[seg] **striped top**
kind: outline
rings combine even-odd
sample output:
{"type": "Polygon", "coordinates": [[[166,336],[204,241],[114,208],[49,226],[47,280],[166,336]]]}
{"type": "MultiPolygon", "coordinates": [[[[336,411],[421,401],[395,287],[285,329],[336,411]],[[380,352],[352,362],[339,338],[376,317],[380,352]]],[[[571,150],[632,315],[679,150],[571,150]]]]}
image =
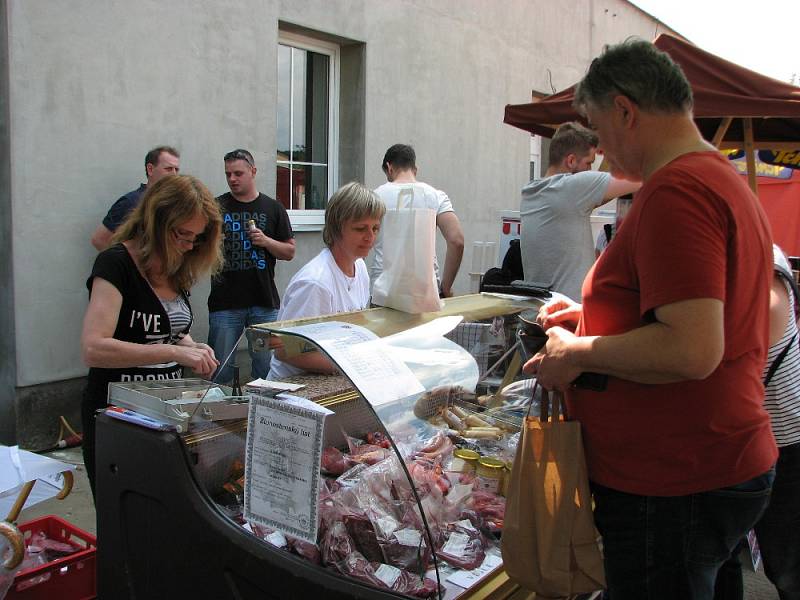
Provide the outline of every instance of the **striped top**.
{"type": "Polygon", "coordinates": [[[167,300],[161,299],[161,302],[168,316],[171,330],[168,343],[176,343],[185,336],[184,331],[187,331],[192,319],[190,309],[182,294],[180,294],[173,300],[167,300]]]}
{"type": "Polygon", "coordinates": [[[790,299],[790,317],[783,335],[779,341],[769,348],[767,361],[764,372],[765,377],[772,363],[791,341],[791,346],[766,388],[765,399],[765,407],[770,415],[773,432],[778,446],[781,447],[800,442],[800,347],[797,336],[798,328],[794,317],[796,300],[790,285],[781,278],[790,299]]]}

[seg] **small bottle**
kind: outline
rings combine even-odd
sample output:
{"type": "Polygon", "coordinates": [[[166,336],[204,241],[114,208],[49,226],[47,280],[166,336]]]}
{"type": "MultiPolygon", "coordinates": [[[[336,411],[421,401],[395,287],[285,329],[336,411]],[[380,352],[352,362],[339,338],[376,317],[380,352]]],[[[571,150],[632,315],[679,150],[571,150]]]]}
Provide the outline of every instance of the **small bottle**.
{"type": "Polygon", "coordinates": [[[248,230],[251,231],[251,232],[256,230],[256,224],[254,220],[253,219],[249,219],[247,223],[248,223],[248,230]]]}
{"type": "Polygon", "coordinates": [[[239,369],[238,365],[232,365],[233,371],[232,396],[243,396],[242,387],[241,389],[240,380],[239,369]]]}

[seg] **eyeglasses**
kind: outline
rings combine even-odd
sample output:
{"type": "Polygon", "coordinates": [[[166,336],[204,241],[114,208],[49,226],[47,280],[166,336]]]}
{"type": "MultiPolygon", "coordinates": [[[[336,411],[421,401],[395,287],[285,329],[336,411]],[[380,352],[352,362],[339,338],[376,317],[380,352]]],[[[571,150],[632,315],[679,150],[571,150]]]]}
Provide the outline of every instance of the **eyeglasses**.
{"type": "Polygon", "coordinates": [[[254,160],[252,156],[248,151],[242,149],[238,149],[227,153],[224,157],[224,161],[226,162],[234,160],[243,160],[247,162],[251,167],[254,167],[254,160]]]}
{"type": "Polygon", "coordinates": [[[172,230],[172,232],[176,240],[181,243],[190,244],[195,248],[202,245],[206,240],[206,234],[202,233],[198,235],[194,235],[192,232],[176,228],[172,230]]]}

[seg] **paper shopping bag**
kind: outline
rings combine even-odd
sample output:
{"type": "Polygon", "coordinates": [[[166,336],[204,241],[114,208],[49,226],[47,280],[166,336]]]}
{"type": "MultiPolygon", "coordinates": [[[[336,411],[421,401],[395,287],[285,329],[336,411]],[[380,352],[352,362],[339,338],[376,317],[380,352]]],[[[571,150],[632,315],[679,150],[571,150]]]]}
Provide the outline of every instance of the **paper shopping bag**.
{"type": "Polygon", "coordinates": [[[542,414],[538,417],[526,416],[510,478],[501,547],[505,570],[512,581],[542,597],[559,598],[605,588],[603,561],[598,534],[594,522],[580,426],[579,422],[562,420],[558,414],[563,411],[561,395],[554,396],[552,418],[547,417],[548,395],[545,391],[542,397],[542,414]]]}
{"type": "Polygon", "coordinates": [[[373,284],[372,302],[377,305],[388,307],[414,314],[439,311],[444,307],[439,295],[434,269],[436,222],[436,211],[430,208],[414,206],[414,189],[400,190],[396,207],[388,207],[382,222],[383,270],[373,284]]]}

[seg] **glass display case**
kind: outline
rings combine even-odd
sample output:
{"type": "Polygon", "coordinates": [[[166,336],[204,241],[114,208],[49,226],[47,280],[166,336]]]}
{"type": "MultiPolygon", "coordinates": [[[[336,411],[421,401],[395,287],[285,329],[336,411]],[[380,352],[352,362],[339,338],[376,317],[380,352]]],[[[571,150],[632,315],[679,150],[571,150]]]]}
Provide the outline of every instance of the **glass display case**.
{"type": "MultiPolygon", "coordinates": [[[[98,594],[105,598],[292,598],[320,592],[326,598],[526,598],[503,573],[500,550],[505,504],[504,481],[514,456],[520,423],[531,397],[528,386],[517,380],[521,363],[518,313],[541,307],[542,299],[483,294],[448,299],[442,312],[411,315],[383,308],[290,322],[260,324],[247,334],[265,349],[279,347],[283,358],[319,351],[339,374],[297,374],[279,382],[252,382],[245,389],[249,418],[239,418],[244,398],[228,396],[230,388],[214,389],[215,410],[203,410],[202,396],[165,431],[143,428],[104,416],[98,416],[98,594]]],[[[196,395],[197,380],[128,385],[110,395],[138,399],[157,417],[152,398],[172,406],[196,395]]]]}

